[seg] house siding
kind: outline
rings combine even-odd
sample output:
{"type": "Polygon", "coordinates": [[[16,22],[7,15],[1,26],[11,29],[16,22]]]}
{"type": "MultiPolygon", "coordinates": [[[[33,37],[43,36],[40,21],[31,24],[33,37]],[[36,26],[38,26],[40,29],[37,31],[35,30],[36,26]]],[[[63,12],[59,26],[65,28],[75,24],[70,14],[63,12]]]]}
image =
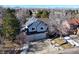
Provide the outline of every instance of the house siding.
{"type": "Polygon", "coordinates": [[[27,35],[27,37],[29,40],[30,41],[35,40],[46,39],[47,37],[47,33],[45,32],[46,33],[41,33],[29,35],[27,35]]]}

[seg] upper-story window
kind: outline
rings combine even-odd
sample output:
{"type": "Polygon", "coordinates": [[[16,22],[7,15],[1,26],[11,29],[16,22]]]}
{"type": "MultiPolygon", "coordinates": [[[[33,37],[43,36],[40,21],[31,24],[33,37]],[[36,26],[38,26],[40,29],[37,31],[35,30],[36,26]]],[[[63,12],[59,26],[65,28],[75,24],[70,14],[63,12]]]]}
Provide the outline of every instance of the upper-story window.
{"type": "Polygon", "coordinates": [[[1,11],[0,13],[1,15],[1,11]]]}
{"type": "Polygon", "coordinates": [[[32,30],[35,30],[35,28],[32,28],[32,30]]]}
{"type": "Polygon", "coordinates": [[[41,27],[41,30],[43,30],[43,27],[41,27]]]}

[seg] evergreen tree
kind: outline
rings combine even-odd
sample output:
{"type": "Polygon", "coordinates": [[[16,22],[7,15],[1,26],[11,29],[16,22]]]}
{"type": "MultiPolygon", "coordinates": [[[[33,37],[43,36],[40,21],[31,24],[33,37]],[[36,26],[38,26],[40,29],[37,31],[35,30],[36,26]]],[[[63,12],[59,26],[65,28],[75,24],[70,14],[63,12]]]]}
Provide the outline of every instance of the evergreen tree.
{"type": "Polygon", "coordinates": [[[36,14],[38,18],[48,18],[49,16],[49,11],[45,10],[40,10],[40,12],[39,10],[37,14],[36,14]]]}
{"type": "Polygon", "coordinates": [[[3,30],[2,31],[5,38],[6,39],[12,40],[15,39],[17,34],[19,34],[19,29],[20,27],[19,22],[16,18],[14,14],[14,10],[13,9],[9,9],[9,7],[6,11],[5,15],[3,19],[3,30]]]}
{"type": "Polygon", "coordinates": [[[49,16],[49,12],[45,10],[43,12],[42,10],[41,18],[48,18],[49,16]]]}

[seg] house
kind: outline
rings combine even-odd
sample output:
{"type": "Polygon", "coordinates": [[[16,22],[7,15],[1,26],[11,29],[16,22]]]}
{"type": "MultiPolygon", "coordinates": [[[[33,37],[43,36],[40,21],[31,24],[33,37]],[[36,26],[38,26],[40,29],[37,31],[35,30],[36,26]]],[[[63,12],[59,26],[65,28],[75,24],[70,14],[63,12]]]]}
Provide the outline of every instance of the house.
{"type": "Polygon", "coordinates": [[[75,19],[77,18],[68,20],[68,22],[70,25],[71,32],[72,31],[75,33],[73,34],[77,34],[78,30],[77,32],[77,28],[79,27],[79,19],[75,19]]]}
{"type": "Polygon", "coordinates": [[[24,27],[20,30],[24,32],[25,32],[28,38],[31,39],[35,40],[47,38],[47,32],[48,28],[47,24],[40,20],[34,17],[32,17],[25,23],[26,24],[22,26],[24,27]]]}
{"type": "Polygon", "coordinates": [[[62,22],[62,27],[64,31],[65,32],[71,34],[77,34],[78,30],[77,28],[79,27],[79,19],[73,19],[75,18],[71,19],[70,19],[62,22]],[[64,30],[68,29],[67,30],[67,31],[64,30]]]}

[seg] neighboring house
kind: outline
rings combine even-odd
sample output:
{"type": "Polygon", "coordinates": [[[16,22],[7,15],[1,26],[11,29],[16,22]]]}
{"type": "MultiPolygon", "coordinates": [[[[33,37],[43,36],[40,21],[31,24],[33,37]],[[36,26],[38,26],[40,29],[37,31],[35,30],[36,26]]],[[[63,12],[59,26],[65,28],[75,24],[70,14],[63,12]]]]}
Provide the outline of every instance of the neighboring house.
{"type": "MultiPolygon", "coordinates": [[[[77,29],[79,26],[79,19],[72,19],[65,21],[61,24],[63,24],[63,27],[61,27],[65,29],[63,30],[66,30],[67,28],[67,30],[66,34],[68,32],[70,34],[77,34],[77,29]]],[[[64,31],[64,32],[65,32],[65,31],[64,31]]]]}
{"type": "Polygon", "coordinates": [[[79,19],[70,19],[68,22],[70,25],[71,30],[75,33],[73,34],[77,34],[77,29],[79,26],[79,19]]]}
{"type": "Polygon", "coordinates": [[[42,21],[37,19],[38,18],[33,17],[31,18],[26,22],[24,26],[21,30],[22,32],[23,30],[26,34],[28,38],[29,37],[30,39],[39,40],[37,39],[42,39],[47,37],[47,31],[48,29],[47,24],[42,21]]]}
{"type": "Polygon", "coordinates": [[[79,19],[75,19],[77,18],[73,19],[75,18],[68,20],[69,24],[78,25],[79,25],[79,19]]]}

